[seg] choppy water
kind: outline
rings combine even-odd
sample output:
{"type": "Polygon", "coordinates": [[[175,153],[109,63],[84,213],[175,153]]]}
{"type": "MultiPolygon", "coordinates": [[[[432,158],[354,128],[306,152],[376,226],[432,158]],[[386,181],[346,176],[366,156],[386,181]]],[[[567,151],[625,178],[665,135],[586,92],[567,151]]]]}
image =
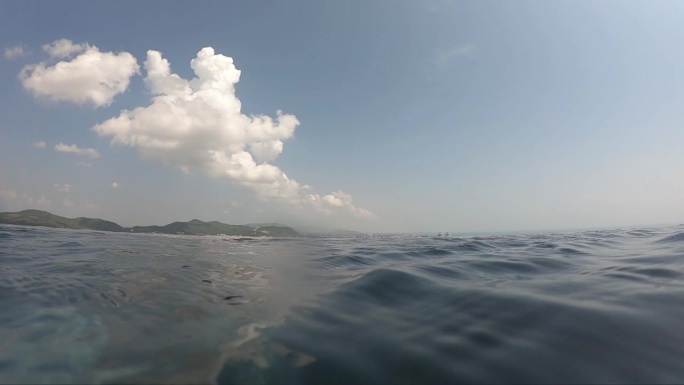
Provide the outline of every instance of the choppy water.
{"type": "Polygon", "coordinates": [[[246,239],[106,233],[0,225],[0,383],[453,383],[684,383],[684,227],[554,234],[456,238],[318,239],[246,239]]]}

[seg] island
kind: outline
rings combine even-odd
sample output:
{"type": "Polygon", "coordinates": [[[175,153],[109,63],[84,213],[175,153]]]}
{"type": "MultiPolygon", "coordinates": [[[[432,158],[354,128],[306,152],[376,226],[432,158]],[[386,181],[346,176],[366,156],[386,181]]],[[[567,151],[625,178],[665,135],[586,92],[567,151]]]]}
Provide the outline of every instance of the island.
{"type": "Polygon", "coordinates": [[[214,221],[206,222],[196,219],[186,222],[175,222],[162,226],[143,226],[123,227],[113,222],[101,219],[80,217],[76,218],[67,218],[44,211],[30,209],[17,212],[6,212],[0,213],[0,224],[6,224],[30,226],[42,226],[46,227],[117,232],[144,233],[180,234],[191,235],[214,235],[247,236],[295,237],[302,236],[292,228],[285,226],[268,224],[264,225],[255,224],[247,225],[232,225],[214,221]]]}

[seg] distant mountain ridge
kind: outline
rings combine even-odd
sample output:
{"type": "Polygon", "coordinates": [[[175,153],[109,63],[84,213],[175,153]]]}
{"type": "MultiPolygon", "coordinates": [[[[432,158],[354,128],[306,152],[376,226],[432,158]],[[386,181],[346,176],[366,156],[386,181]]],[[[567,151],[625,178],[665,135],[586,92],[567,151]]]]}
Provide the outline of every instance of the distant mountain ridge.
{"type": "Polygon", "coordinates": [[[216,221],[206,222],[196,219],[186,222],[175,222],[162,226],[136,226],[129,228],[123,227],[113,222],[100,219],[83,217],[75,218],[62,217],[45,211],[29,209],[17,212],[8,212],[0,213],[0,223],[30,226],[41,226],[58,228],[82,229],[116,232],[153,233],[199,235],[224,235],[255,236],[294,237],[302,235],[289,227],[268,225],[264,226],[234,225],[226,224],[216,221]]]}

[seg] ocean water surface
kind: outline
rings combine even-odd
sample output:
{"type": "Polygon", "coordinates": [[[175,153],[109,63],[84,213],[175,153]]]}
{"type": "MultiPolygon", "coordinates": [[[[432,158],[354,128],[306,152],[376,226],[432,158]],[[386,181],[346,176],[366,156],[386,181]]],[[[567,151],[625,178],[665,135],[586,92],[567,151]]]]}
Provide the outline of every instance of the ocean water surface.
{"type": "Polygon", "coordinates": [[[684,227],[613,230],[550,234],[466,237],[309,238],[287,239],[176,236],[111,233],[0,225],[0,383],[300,383],[304,384],[361,383],[443,384],[450,383],[684,383],[684,227]]]}

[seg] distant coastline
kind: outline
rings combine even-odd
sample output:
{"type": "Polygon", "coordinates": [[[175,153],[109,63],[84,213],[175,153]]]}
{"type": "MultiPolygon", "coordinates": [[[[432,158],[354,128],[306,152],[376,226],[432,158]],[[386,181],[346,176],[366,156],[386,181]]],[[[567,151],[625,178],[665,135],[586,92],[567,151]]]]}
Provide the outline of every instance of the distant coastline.
{"type": "Polygon", "coordinates": [[[68,218],[56,215],[45,211],[30,209],[17,212],[8,212],[0,213],[0,224],[6,224],[87,230],[93,230],[115,232],[199,235],[260,236],[285,237],[298,237],[302,234],[287,226],[269,224],[265,225],[254,224],[248,225],[233,225],[214,221],[206,222],[196,219],[186,222],[175,222],[162,226],[143,226],[123,227],[114,222],[96,218],[79,217],[75,218],[68,218]]]}

